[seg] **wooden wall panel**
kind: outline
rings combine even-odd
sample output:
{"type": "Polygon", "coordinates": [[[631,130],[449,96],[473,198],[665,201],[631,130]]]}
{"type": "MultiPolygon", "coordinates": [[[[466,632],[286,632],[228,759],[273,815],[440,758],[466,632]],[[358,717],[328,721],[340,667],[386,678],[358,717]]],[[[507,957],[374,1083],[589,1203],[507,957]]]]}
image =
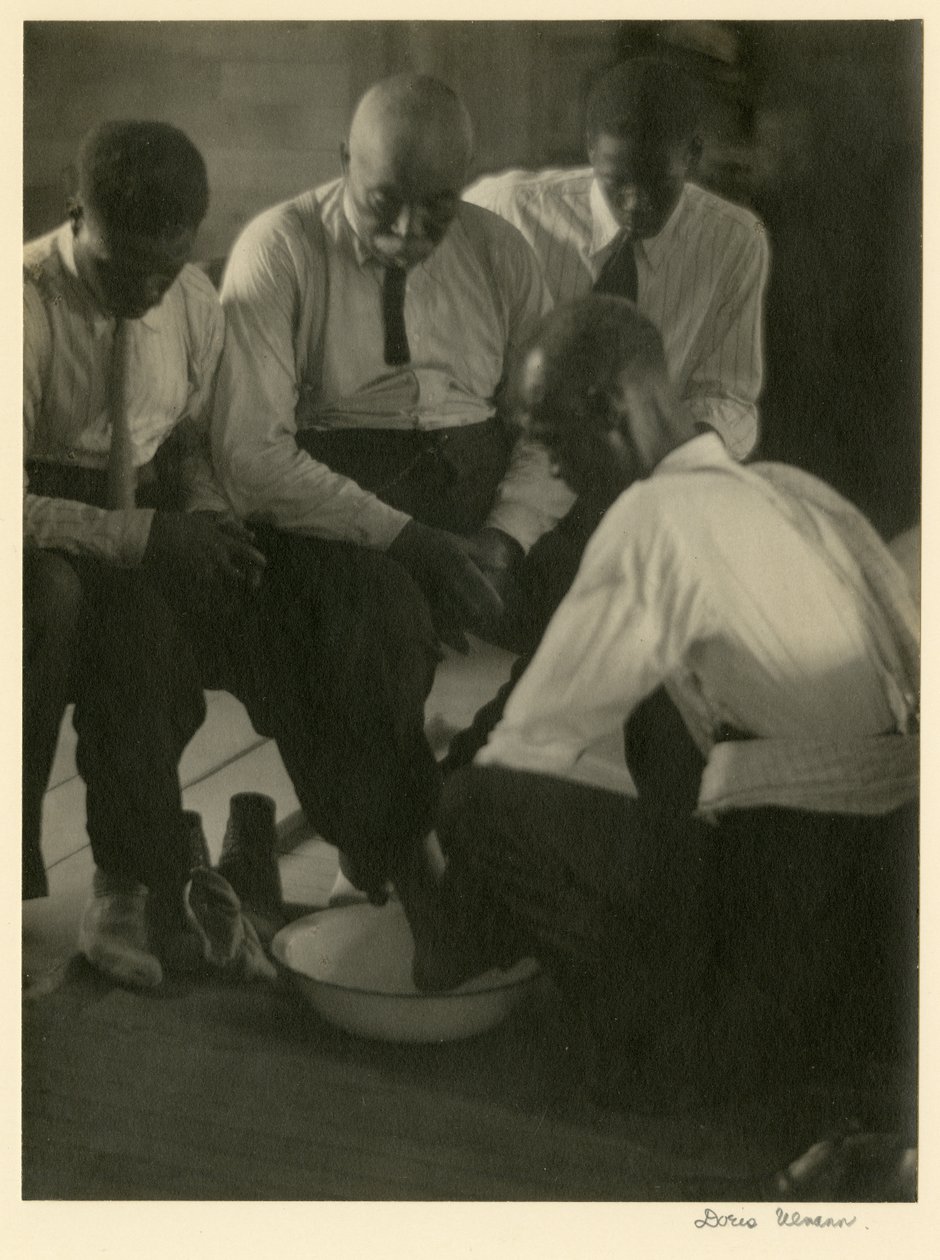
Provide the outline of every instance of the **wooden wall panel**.
{"type": "Polygon", "coordinates": [[[207,158],[213,196],[198,248],[206,258],[227,250],[242,223],[259,209],[339,173],[338,151],[354,103],[367,86],[383,75],[409,69],[438,75],[462,94],[473,117],[478,144],[472,174],[513,166],[581,159],[580,105],[587,76],[611,59],[617,22],[365,22],[27,23],[25,41],[25,225],[27,236],[46,230],[60,220],[77,143],[88,127],[107,117],[151,117],[173,122],[188,132],[207,158]]]}
{"type": "Polygon", "coordinates": [[[106,118],[149,117],[171,122],[183,128],[205,154],[213,199],[196,248],[205,259],[226,253],[242,224],[259,210],[339,173],[338,147],[346,129],[353,96],[354,24],[305,22],[246,23],[91,23],[30,23],[26,25],[24,116],[25,235],[33,236],[54,226],[63,217],[64,199],[74,179],[73,162],[80,139],[88,128],[106,118]]]}

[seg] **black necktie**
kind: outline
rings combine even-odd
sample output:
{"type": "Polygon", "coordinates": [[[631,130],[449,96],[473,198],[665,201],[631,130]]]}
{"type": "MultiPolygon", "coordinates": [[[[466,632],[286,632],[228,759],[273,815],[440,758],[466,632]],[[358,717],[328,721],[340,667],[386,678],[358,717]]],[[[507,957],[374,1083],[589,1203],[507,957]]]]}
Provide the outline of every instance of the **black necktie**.
{"type": "Polygon", "coordinates": [[[407,273],[403,268],[389,267],[385,271],[383,290],[383,312],[385,335],[384,359],[387,365],[400,365],[410,362],[410,354],[404,317],[404,304],[407,273]]]}
{"type": "Polygon", "coordinates": [[[637,268],[631,237],[624,237],[615,248],[604,265],[593,287],[594,293],[609,294],[626,298],[636,303],[638,290],[637,268]]]}

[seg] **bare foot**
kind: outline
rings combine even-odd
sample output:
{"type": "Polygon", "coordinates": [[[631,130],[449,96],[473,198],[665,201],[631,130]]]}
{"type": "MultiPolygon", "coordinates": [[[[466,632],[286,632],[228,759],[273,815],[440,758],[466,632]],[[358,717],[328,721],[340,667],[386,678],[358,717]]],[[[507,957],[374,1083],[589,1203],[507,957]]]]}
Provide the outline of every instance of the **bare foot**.
{"type": "Polygon", "coordinates": [[[415,953],[412,968],[412,980],[418,990],[426,993],[443,992],[451,990],[490,969],[472,950],[464,950],[453,937],[437,934],[432,940],[425,935],[421,941],[413,931],[415,938],[415,953]]]}
{"type": "Polygon", "coordinates": [[[420,841],[395,875],[394,884],[410,926],[415,945],[412,978],[416,988],[423,992],[445,992],[490,968],[463,929],[463,915],[456,912],[456,906],[445,878],[445,863],[433,833],[420,841]]]}

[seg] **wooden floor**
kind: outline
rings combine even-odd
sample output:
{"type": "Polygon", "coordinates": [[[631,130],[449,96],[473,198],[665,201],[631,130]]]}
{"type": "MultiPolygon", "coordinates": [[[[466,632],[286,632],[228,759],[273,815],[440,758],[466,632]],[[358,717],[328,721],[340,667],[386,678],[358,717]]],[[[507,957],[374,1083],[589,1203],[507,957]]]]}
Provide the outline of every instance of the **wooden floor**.
{"type": "MultiPolygon", "coordinates": [[[[301,1001],[287,980],[248,987],[208,978],[168,981],[152,995],[121,990],[71,955],[60,967],[32,977],[23,1004],[23,1194],[26,1199],[293,1200],[697,1201],[756,1198],[761,1182],[824,1132],[849,1120],[856,1101],[847,1094],[807,1092],[786,1101],[752,1100],[721,1112],[673,1115],[599,1111],[584,1100],[569,1030],[555,991],[546,983],[501,1027],[477,1039],[443,1045],[399,1046],[356,1039],[329,1026],[301,1001]]],[[[280,859],[286,900],[323,906],[336,871],[336,851],[317,838],[306,838],[280,859]]]]}
{"type": "MultiPolygon", "coordinates": [[[[84,845],[54,866],[50,899],[24,904],[23,1101],[23,1197],[28,1200],[246,1200],[747,1201],[767,1175],[788,1162],[826,1131],[849,1121],[860,1101],[846,1092],[809,1090],[788,1099],[751,1099],[713,1113],[668,1115],[643,1109],[604,1113],[585,1103],[570,1031],[557,996],[547,983],[498,1030],[462,1043],[407,1047],[358,1040],[330,1027],[305,1006],[284,977],[275,985],[239,986],[208,978],[173,981],[149,996],[115,987],[74,956],[74,939],[93,866],[84,845]]],[[[217,853],[228,796],[234,790],[283,786],[268,747],[191,784],[185,799],[207,818],[211,849],[217,853]]],[[[336,871],[336,851],[311,834],[295,830],[280,861],[286,900],[312,906],[324,906],[336,871]]],[[[442,670],[428,717],[437,744],[473,713],[482,687],[490,691],[505,671],[506,660],[490,660],[484,682],[468,687],[463,668],[442,670]]]]}
{"type": "MultiPolygon", "coordinates": [[[[562,1010],[547,984],[499,1030],[464,1043],[410,1047],[360,1041],[328,1026],[300,1001],[288,982],[248,987],[207,980],[178,981],[149,996],[119,989],[73,958],[55,987],[28,990],[24,1008],[24,1197],[44,1199],[252,1199],[671,1200],[740,1192],[741,1181],[768,1173],[799,1151],[806,1133],[781,1134],[764,1115],[682,1118],[598,1113],[579,1100],[562,1010]]],[[[283,860],[286,897],[326,893],[336,862],[330,847],[311,839],[283,860]]]]}

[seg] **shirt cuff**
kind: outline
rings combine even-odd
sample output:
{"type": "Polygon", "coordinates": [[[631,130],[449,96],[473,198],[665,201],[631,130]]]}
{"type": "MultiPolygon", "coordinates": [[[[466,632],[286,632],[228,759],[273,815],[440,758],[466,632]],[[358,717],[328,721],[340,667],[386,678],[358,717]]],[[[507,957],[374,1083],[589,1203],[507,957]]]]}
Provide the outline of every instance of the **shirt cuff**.
{"type": "Polygon", "coordinates": [[[73,555],[85,556],[120,567],[135,567],[141,563],[146,549],[154,514],[154,509],[105,510],[85,503],[27,495],[24,507],[24,536],[27,543],[46,550],[60,550],[73,555]]]}
{"type": "Polygon", "coordinates": [[[759,420],[756,406],[722,398],[703,396],[691,396],[683,402],[687,413],[695,424],[708,426],[720,435],[733,458],[740,462],[750,456],[756,448],[759,436],[759,420]]]}
{"type": "Polygon", "coordinates": [[[556,523],[555,519],[532,511],[510,502],[502,502],[495,506],[486,520],[485,526],[500,530],[518,543],[526,554],[538,539],[556,523]]]}
{"type": "Polygon", "coordinates": [[[217,487],[207,484],[201,484],[192,488],[186,502],[186,511],[191,513],[198,512],[228,513],[232,511],[231,506],[225,496],[217,487]]]}
{"type": "Polygon", "coordinates": [[[127,520],[122,534],[119,563],[129,567],[138,566],[142,561],[147,546],[155,513],[154,509],[135,509],[126,514],[127,520]]]}
{"type": "Polygon", "coordinates": [[[388,549],[412,518],[407,514],[389,506],[376,499],[362,507],[350,532],[350,540],[360,545],[383,551],[388,549]]]}

